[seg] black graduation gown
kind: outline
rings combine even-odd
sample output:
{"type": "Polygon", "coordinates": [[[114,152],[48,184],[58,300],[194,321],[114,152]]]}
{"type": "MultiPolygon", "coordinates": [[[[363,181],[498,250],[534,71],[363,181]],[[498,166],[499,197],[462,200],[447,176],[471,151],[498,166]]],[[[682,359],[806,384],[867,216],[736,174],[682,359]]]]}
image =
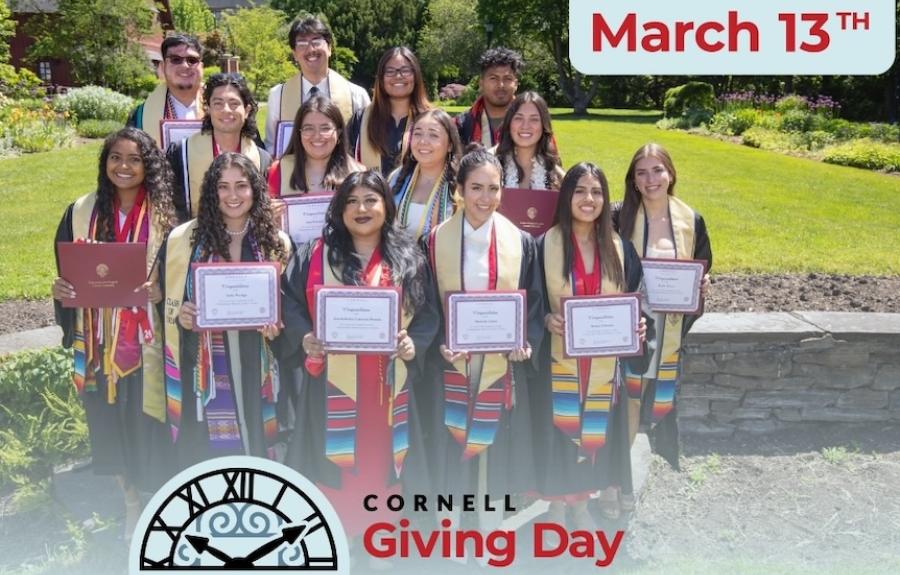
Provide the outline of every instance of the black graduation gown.
{"type": "MultiPolygon", "coordinates": [[[[644,390],[641,405],[641,424],[648,429],[648,434],[653,450],[665,459],[676,469],[680,469],[679,458],[680,453],[679,434],[677,423],[677,414],[678,398],[677,387],[673,400],[673,410],[653,426],[652,410],[653,402],[643,400],[655,397],[655,380],[648,380],[648,384],[644,390]]],[[[711,269],[713,261],[710,241],[704,218],[694,209],[695,219],[694,225],[695,235],[693,259],[707,260],[707,271],[711,269]]],[[[682,332],[681,336],[683,341],[693,324],[702,314],[702,307],[701,313],[694,315],[685,315],[682,324],[682,332]]],[[[617,202],[612,205],[612,216],[614,228],[618,233],[619,227],[619,216],[621,208],[621,202],[617,202]]],[[[645,236],[645,246],[636,246],[640,255],[646,252],[647,234],[645,236]]]]}
{"type": "MultiPolygon", "coordinates": [[[[622,375],[623,385],[616,391],[618,398],[609,415],[605,446],[597,451],[594,463],[588,461],[578,462],[578,448],[572,440],[553,424],[553,414],[551,372],[551,339],[548,333],[540,351],[540,384],[535,386],[533,411],[535,456],[537,467],[538,490],[545,496],[557,496],[596,491],[611,486],[620,486],[625,494],[633,492],[628,427],[627,393],[622,375]]],[[[631,242],[623,239],[624,265],[626,292],[639,292],[643,278],[641,262],[631,242]]],[[[634,371],[643,372],[651,355],[650,350],[644,345],[644,355],[623,359],[634,371]]],[[[538,253],[544,270],[544,236],[539,241],[538,253]]],[[[648,322],[648,340],[652,334],[652,319],[646,318],[648,322]]],[[[548,300],[545,305],[550,309],[548,300]]]]}
{"type": "MultiPolygon", "coordinates": [[[[399,165],[403,136],[407,129],[408,118],[404,116],[399,123],[393,121],[389,123],[387,135],[388,143],[388,149],[390,153],[381,157],[381,173],[386,177],[399,165]]],[[[355,111],[348,124],[347,128],[349,151],[352,156],[356,157],[355,151],[361,138],[369,136],[362,133],[362,117],[365,109],[355,111]]]]}
{"type": "MultiPolygon", "coordinates": [[[[303,375],[295,406],[296,424],[288,450],[286,463],[314,481],[339,490],[341,482],[341,469],[325,456],[326,406],[326,368],[318,377],[313,377],[303,368],[306,358],[302,344],[303,335],[312,331],[313,325],[309,312],[306,289],[314,240],[299,248],[292,259],[283,282],[282,309],[284,328],[277,341],[285,369],[298,368],[303,375]]],[[[423,440],[422,423],[418,408],[421,400],[416,396],[424,373],[426,354],[438,329],[438,311],[430,290],[426,290],[428,297],[412,318],[407,330],[415,345],[416,357],[406,364],[407,369],[409,446],[399,479],[392,470],[389,477],[385,477],[383,485],[390,485],[400,480],[405,491],[412,493],[424,493],[430,482],[430,477],[423,440]]],[[[356,450],[365,449],[365,430],[357,429],[356,450]]],[[[421,270],[430,284],[427,266],[421,270]]]]}
{"type": "MultiPolygon", "coordinates": [[[[492,499],[498,499],[508,494],[524,494],[536,488],[531,419],[533,387],[537,384],[539,355],[544,333],[543,320],[545,311],[541,272],[534,238],[526,232],[520,232],[523,246],[523,254],[518,288],[526,291],[527,304],[526,337],[532,349],[531,361],[511,362],[514,388],[514,406],[512,410],[502,412],[494,442],[487,450],[487,473],[486,490],[492,499]]],[[[451,435],[444,422],[444,394],[443,371],[454,368],[439,354],[439,346],[446,341],[446,327],[441,307],[441,326],[428,358],[428,375],[431,425],[428,446],[433,475],[432,494],[477,494],[480,455],[462,462],[463,447],[451,435]]],[[[431,235],[422,237],[422,244],[427,252],[431,235]]],[[[460,261],[444,263],[461,270],[460,261]]]]}
{"type": "MultiPolygon", "coordinates": [[[[96,374],[97,391],[84,391],[81,395],[88,425],[93,471],[100,475],[123,475],[128,483],[143,491],[152,492],[159,488],[171,475],[172,470],[170,464],[172,445],[165,424],[143,412],[143,370],[138,370],[118,381],[116,402],[110,405],[107,400],[107,377],[101,371],[96,374]]],[[[74,343],[76,311],[80,312],[81,308],[64,308],[59,300],[54,300],[56,322],[63,330],[62,346],[70,349],[74,343]]],[[[55,247],[57,242],[73,242],[72,216],[74,203],[69,205],[57,229],[54,247],[58,272],[59,268],[59,256],[55,247]]],[[[98,352],[103,357],[102,345],[98,352]]]]}
{"type": "MultiPolygon", "coordinates": [[[[267,444],[263,427],[261,387],[262,383],[260,349],[262,335],[256,330],[239,331],[239,350],[233,349],[226,335],[225,342],[226,355],[231,366],[231,354],[236,352],[240,354],[243,413],[237,414],[245,423],[248,435],[247,442],[249,453],[233,453],[211,447],[207,422],[197,420],[197,403],[193,388],[199,341],[199,333],[185,330],[179,326],[182,399],[182,412],[178,435],[175,445],[175,461],[179,470],[199,462],[225,455],[243,454],[263,457],[267,457],[267,444]]],[[[248,233],[242,243],[241,262],[256,262],[248,233]]],[[[161,256],[159,266],[159,280],[161,286],[166,286],[166,258],[161,256]]],[[[166,255],[167,239],[160,248],[160,254],[166,255]]],[[[179,294],[184,296],[182,301],[188,301],[185,294],[179,294]]],[[[283,388],[279,397],[286,393],[283,388]]]]}
{"type": "MultiPolygon", "coordinates": [[[[186,183],[184,175],[184,165],[182,152],[183,146],[183,141],[171,143],[165,152],[167,158],[174,172],[173,202],[179,222],[183,223],[192,219],[185,192],[186,183]]],[[[261,142],[258,135],[253,140],[258,149],[260,157],[260,172],[266,181],[269,169],[273,161],[272,157],[261,142]]]]}

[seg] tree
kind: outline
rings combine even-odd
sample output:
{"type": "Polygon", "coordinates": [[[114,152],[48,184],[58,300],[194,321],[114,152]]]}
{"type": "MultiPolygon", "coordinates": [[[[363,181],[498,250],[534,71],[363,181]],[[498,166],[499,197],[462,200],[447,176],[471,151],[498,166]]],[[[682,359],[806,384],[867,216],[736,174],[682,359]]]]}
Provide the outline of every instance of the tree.
{"type": "Polygon", "coordinates": [[[411,48],[415,46],[416,33],[421,27],[427,0],[272,0],[272,6],[280,9],[291,16],[291,20],[302,13],[323,14],[330,25],[337,46],[350,48],[360,64],[354,68],[354,79],[368,86],[373,80],[378,61],[385,50],[395,46],[405,45],[411,48]]]}
{"type": "Polygon", "coordinates": [[[0,0],[0,64],[5,64],[9,62],[10,56],[10,45],[15,33],[15,22],[11,17],[11,11],[6,0],[0,0]]]}
{"type": "Polygon", "coordinates": [[[197,36],[208,34],[215,28],[215,19],[206,2],[199,0],[171,0],[170,5],[174,26],[177,31],[197,36]]]}
{"type": "Polygon", "coordinates": [[[233,52],[241,58],[241,70],[257,99],[266,99],[268,90],[274,85],[284,81],[297,71],[291,60],[291,52],[287,44],[287,26],[284,13],[269,7],[241,8],[228,14],[224,17],[224,26],[233,52]]]}
{"type": "Polygon", "coordinates": [[[421,32],[418,47],[418,55],[426,77],[430,83],[440,80],[456,80],[466,84],[478,71],[477,59],[485,47],[484,32],[477,19],[477,0],[433,0],[428,6],[425,17],[426,23],[421,32]]]}
{"type": "Polygon", "coordinates": [[[40,15],[29,22],[29,34],[37,40],[29,50],[29,57],[32,61],[43,58],[55,58],[69,61],[74,81],[80,84],[94,84],[109,87],[119,91],[126,91],[139,78],[150,73],[147,59],[142,48],[132,40],[150,31],[154,17],[146,0],[59,0],[57,13],[40,15]]]}
{"type": "Polygon", "coordinates": [[[520,46],[525,38],[533,38],[539,41],[552,56],[555,63],[560,89],[572,106],[576,114],[586,114],[588,106],[596,93],[599,83],[599,77],[586,77],[573,67],[568,57],[568,3],[555,0],[478,0],[478,11],[483,21],[490,24],[495,38],[512,46],[520,46]]]}

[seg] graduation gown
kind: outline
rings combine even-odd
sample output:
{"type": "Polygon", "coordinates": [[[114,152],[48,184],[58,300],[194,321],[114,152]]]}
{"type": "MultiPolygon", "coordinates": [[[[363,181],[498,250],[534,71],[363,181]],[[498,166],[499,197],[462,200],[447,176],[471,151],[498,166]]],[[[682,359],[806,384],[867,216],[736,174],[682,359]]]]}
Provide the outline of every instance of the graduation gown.
{"type": "MultiPolygon", "coordinates": [[[[657,374],[644,374],[642,378],[643,388],[640,394],[640,422],[650,429],[649,434],[652,448],[675,468],[679,469],[679,436],[677,424],[677,382],[681,369],[680,347],[681,343],[693,324],[702,314],[702,307],[700,314],[671,317],[667,313],[661,315],[655,338],[648,337],[648,347],[661,349],[663,357],[669,348],[676,347],[679,354],[674,370],[676,391],[672,395],[671,408],[661,420],[654,422],[654,406],[657,395],[657,374]],[[666,334],[671,318],[679,324],[675,347],[666,343],[666,334]]],[[[709,237],[705,223],[701,215],[675,196],[669,196],[670,221],[678,259],[690,259],[707,260],[707,270],[712,268],[713,259],[709,237]]],[[[641,257],[646,256],[648,236],[646,220],[641,207],[630,239],[641,257]]],[[[614,227],[618,232],[621,202],[612,205],[612,216],[614,227]]],[[[628,386],[637,387],[631,380],[628,386]]]]}
{"type": "MultiPolygon", "coordinates": [[[[164,290],[166,334],[165,340],[167,379],[167,399],[168,419],[175,438],[175,463],[179,470],[199,462],[219,456],[241,454],[265,457],[272,457],[273,430],[264,428],[267,423],[271,425],[274,407],[262,397],[262,360],[261,351],[262,335],[256,330],[237,331],[237,346],[225,331],[225,353],[231,379],[231,394],[240,388],[240,400],[235,396],[237,416],[241,430],[246,430],[246,437],[241,436],[242,447],[237,449],[219,449],[211,442],[207,419],[198,422],[198,402],[194,389],[194,371],[197,366],[199,333],[183,329],[176,319],[182,302],[187,301],[187,288],[180,293],[169,293],[170,274],[175,273],[174,250],[193,249],[190,237],[197,220],[193,220],[174,229],[161,248],[160,269],[160,282],[164,290]],[[231,372],[236,353],[239,359],[241,374],[239,384],[231,372]],[[172,369],[181,375],[175,390],[168,374],[172,369]],[[178,347],[179,362],[177,366],[170,360],[174,342],[178,347]],[[183,240],[176,245],[172,239],[179,236],[183,240]]],[[[241,247],[241,262],[256,262],[249,234],[245,234],[241,247]]],[[[282,234],[282,240],[288,248],[291,241],[282,234]]]]}
{"type": "MultiPolygon", "coordinates": [[[[448,377],[465,378],[465,365],[455,366],[445,361],[439,352],[439,346],[445,343],[445,319],[441,313],[442,323],[429,357],[429,391],[431,428],[428,446],[433,473],[432,494],[489,494],[492,499],[500,498],[507,494],[521,494],[535,489],[535,473],[532,440],[532,386],[536,384],[538,355],[543,336],[544,300],[539,263],[535,241],[528,233],[522,232],[498,212],[493,217],[497,241],[497,289],[509,289],[503,286],[515,277],[513,289],[526,290],[526,338],[532,349],[532,359],[521,362],[509,362],[511,394],[502,400],[496,433],[489,445],[479,454],[464,458],[467,449],[471,451],[472,421],[470,416],[465,445],[456,438],[445,420],[448,404],[445,398],[445,383],[448,377]],[[509,255],[516,252],[521,254],[517,268],[511,269],[509,255]]],[[[461,244],[464,239],[464,210],[460,211],[422,239],[431,263],[440,300],[445,290],[455,289],[464,266],[459,257],[448,257],[441,245],[461,244]]],[[[469,387],[470,406],[477,401],[474,391],[469,387]]],[[[485,358],[485,372],[490,355],[505,360],[500,354],[487,354],[485,358]]],[[[499,384],[485,380],[484,384],[493,387],[499,384]]]]}
{"type": "MultiPolygon", "coordinates": [[[[620,363],[613,368],[618,370],[618,387],[613,391],[605,428],[605,444],[596,451],[592,460],[583,453],[573,439],[554,423],[554,403],[551,370],[552,365],[551,344],[553,336],[547,333],[540,351],[540,385],[535,386],[533,409],[535,455],[537,467],[538,491],[549,499],[565,497],[585,498],[590,493],[612,486],[620,486],[624,493],[632,493],[631,463],[628,424],[627,395],[624,385],[624,370],[620,363]]],[[[558,233],[558,228],[553,228],[539,239],[538,251],[543,272],[547,310],[551,309],[550,299],[574,295],[598,295],[596,288],[586,293],[584,278],[576,277],[576,287],[572,289],[570,280],[564,287],[549,274],[561,275],[563,257],[561,238],[548,247],[548,236],[558,233]]],[[[631,242],[622,239],[618,247],[626,284],[615,289],[604,277],[600,294],[639,292],[643,279],[641,262],[631,242]]],[[[632,358],[621,358],[636,370],[644,370],[649,355],[646,345],[644,355],[632,358]]],[[[571,277],[578,275],[577,267],[571,277]]],[[[584,425],[584,412],[580,423],[584,425]]]]}
{"type": "Polygon", "coordinates": [[[348,138],[351,154],[368,169],[373,169],[377,170],[386,177],[398,166],[403,154],[408,146],[413,122],[412,115],[402,118],[398,124],[391,118],[388,124],[387,141],[389,154],[383,156],[369,140],[367,122],[372,121],[370,117],[373,105],[369,104],[365,109],[356,111],[350,120],[347,127],[348,138]]]}
{"type": "MultiPolygon", "coordinates": [[[[162,389],[162,371],[158,368],[152,375],[149,371],[145,382],[145,370],[141,368],[117,380],[115,403],[108,402],[110,380],[102,368],[95,373],[96,389],[83,391],[80,395],[85,411],[89,434],[93,471],[100,475],[123,475],[127,483],[147,492],[156,491],[171,475],[170,461],[172,446],[166,428],[162,410],[154,416],[145,411],[145,398],[151,400],[150,389],[162,389]],[[145,395],[145,383],[149,391],[145,395]]],[[[62,346],[72,348],[76,338],[76,314],[81,313],[82,308],[64,308],[59,300],[53,300],[56,322],[63,331],[62,346]]],[[[85,197],[67,207],[56,233],[55,242],[70,242],[84,234],[75,234],[73,223],[75,206],[89,197],[85,197]]],[[[98,352],[102,359],[105,349],[102,343],[98,352]]],[[[56,252],[57,271],[59,268],[59,256],[56,252]]]]}
{"type": "MultiPolygon", "coordinates": [[[[435,302],[430,297],[409,320],[407,330],[415,345],[416,355],[412,361],[395,360],[394,373],[401,374],[398,364],[404,364],[406,377],[397,376],[394,387],[399,393],[404,382],[407,393],[407,428],[408,446],[398,474],[396,445],[392,443],[398,416],[395,410],[391,421],[387,415],[397,403],[397,392],[389,403],[392,390],[387,370],[390,362],[387,357],[368,354],[327,356],[325,368],[317,375],[312,375],[304,367],[306,359],[302,344],[302,337],[314,329],[306,290],[310,287],[310,273],[317,273],[314,258],[322,258],[320,271],[328,267],[323,247],[315,248],[321,240],[315,240],[301,247],[290,263],[283,285],[283,307],[284,329],[278,340],[285,369],[300,368],[303,377],[295,408],[297,420],[286,463],[318,484],[336,507],[349,535],[358,535],[374,521],[395,519],[397,515],[386,510],[385,497],[402,489],[412,493],[424,493],[431,481],[425,453],[417,393],[424,373],[426,353],[438,328],[438,314],[435,302]],[[352,408],[355,412],[351,451],[352,465],[345,467],[329,452],[328,413],[333,394],[334,383],[344,383],[353,387],[347,395],[355,395],[352,408]],[[340,382],[329,381],[329,361],[339,362],[354,357],[357,367],[340,382]],[[361,502],[366,494],[378,494],[379,512],[365,512],[361,502]],[[350,382],[356,374],[356,386],[350,382]]],[[[341,273],[337,270],[332,277],[339,278],[341,273]]],[[[327,278],[331,272],[325,270],[323,274],[327,278]]],[[[427,267],[421,272],[427,275],[427,267]]]]}

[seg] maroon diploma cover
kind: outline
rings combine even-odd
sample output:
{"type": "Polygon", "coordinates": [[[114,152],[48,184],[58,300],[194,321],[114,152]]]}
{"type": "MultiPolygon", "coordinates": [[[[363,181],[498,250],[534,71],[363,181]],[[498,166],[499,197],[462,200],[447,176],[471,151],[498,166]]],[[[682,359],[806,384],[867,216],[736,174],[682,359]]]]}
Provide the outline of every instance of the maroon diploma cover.
{"type": "Polygon", "coordinates": [[[60,276],[74,286],[76,298],[62,300],[63,307],[101,308],[143,306],[147,306],[147,292],[143,290],[133,291],[146,281],[146,243],[102,243],[58,242],[60,276]]]}
{"type": "Polygon", "coordinates": [[[538,237],[550,228],[555,214],[559,193],[553,190],[537,189],[504,188],[498,211],[510,220],[520,229],[529,233],[534,237],[538,237]]]}

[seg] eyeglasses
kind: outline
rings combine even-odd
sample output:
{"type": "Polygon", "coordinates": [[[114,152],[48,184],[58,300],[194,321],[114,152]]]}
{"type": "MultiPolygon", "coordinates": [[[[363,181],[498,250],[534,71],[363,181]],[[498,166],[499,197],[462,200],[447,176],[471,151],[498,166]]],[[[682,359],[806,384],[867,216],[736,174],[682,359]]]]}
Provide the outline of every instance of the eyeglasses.
{"type": "Polygon", "coordinates": [[[295,43],[295,48],[298,48],[304,50],[308,48],[320,49],[327,44],[326,39],[319,37],[308,40],[297,40],[295,43]]]}
{"type": "Polygon", "coordinates": [[[323,136],[328,137],[332,135],[336,130],[336,126],[331,124],[315,127],[317,126],[308,125],[302,126],[300,130],[301,136],[309,138],[314,137],[317,133],[323,136]]]}
{"type": "Polygon", "coordinates": [[[217,111],[221,111],[226,109],[226,107],[231,110],[237,110],[241,108],[245,105],[241,100],[233,99],[235,100],[227,100],[215,99],[210,101],[210,108],[217,111]]]}
{"type": "Polygon", "coordinates": [[[190,56],[185,57],[174,55],[172,56],[167,56],[166,59],[168,62],[174,66],[179,66],[186,63],[188,67],[194,67],[198,65],[201,61],[200,57],[190,56]]]}
{"type": "Polygon", "coordinates": [[[413,67],[406,66],[399,68],[384,68],[384,75],[386,78],[403,77],[409,77],[413,75],[413,67]]]}

